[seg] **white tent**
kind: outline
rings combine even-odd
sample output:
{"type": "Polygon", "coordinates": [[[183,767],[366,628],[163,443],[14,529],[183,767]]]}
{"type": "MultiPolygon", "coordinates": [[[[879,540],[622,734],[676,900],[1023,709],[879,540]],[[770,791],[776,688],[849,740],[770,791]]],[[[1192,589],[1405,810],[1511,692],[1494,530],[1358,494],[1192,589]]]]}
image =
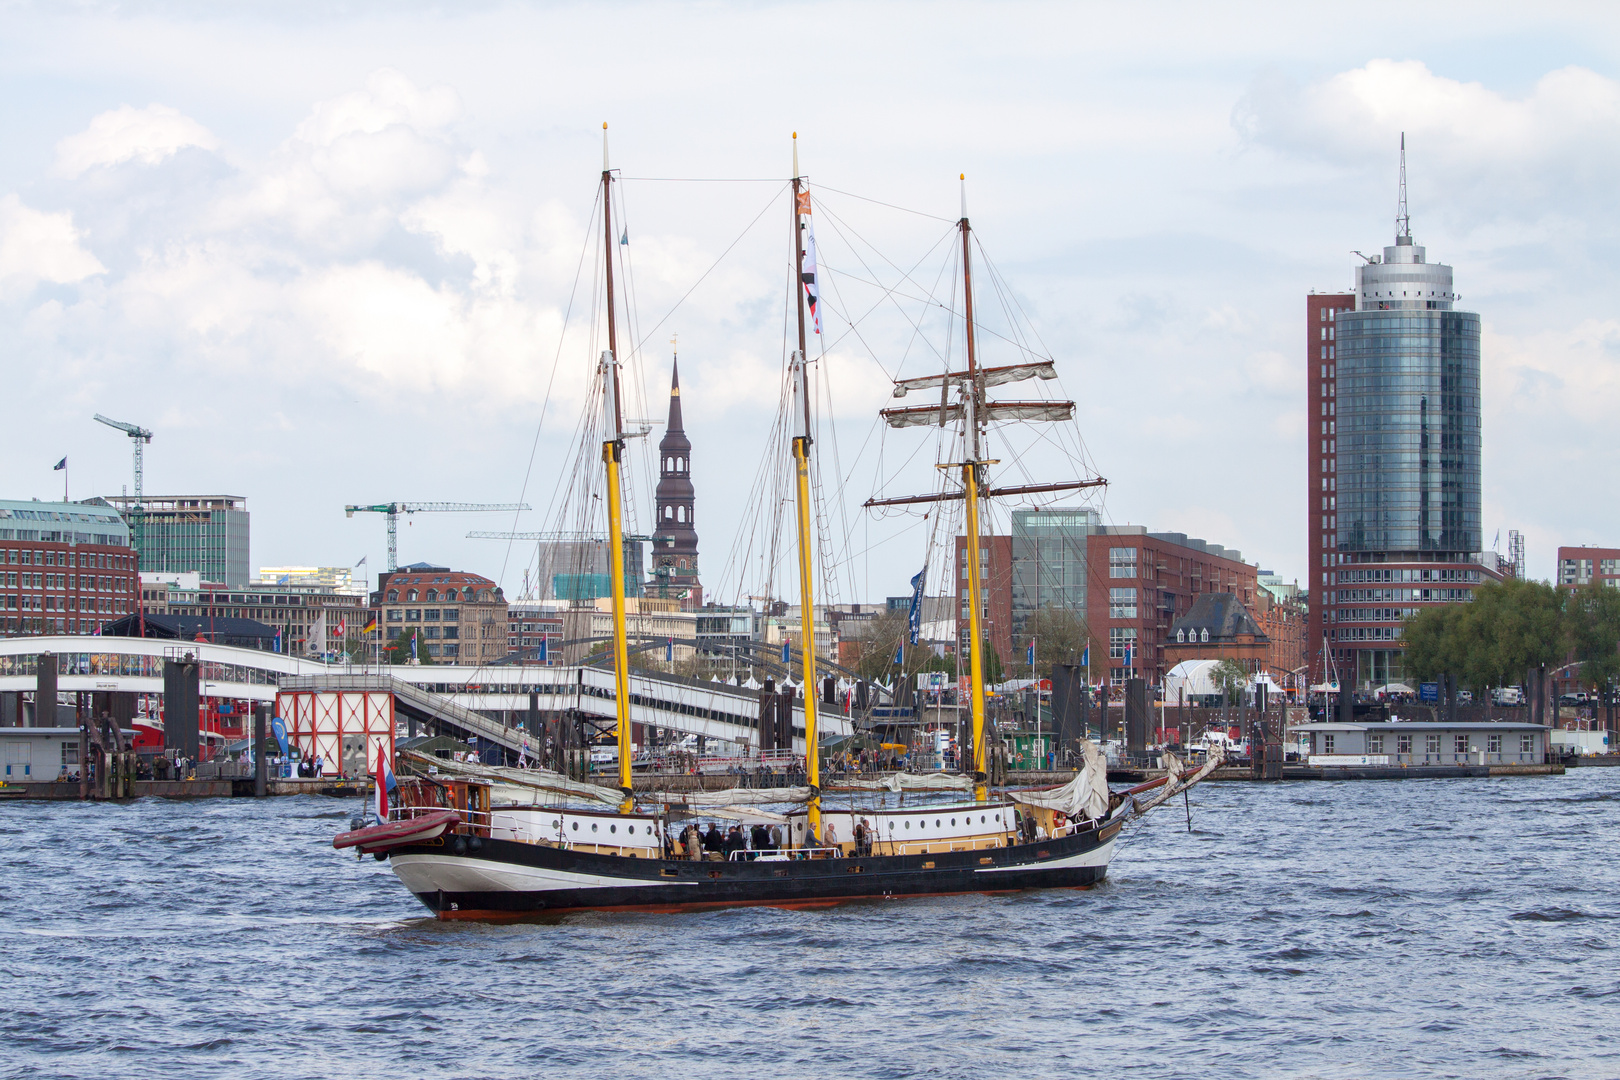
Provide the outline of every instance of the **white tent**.
{"type": "Polygon", "coordinates": [[[1213,681],[1212,673],[1218,664],[1219,660],[1187,660],[1179,663],[1164,675],[1163,699],[1168,706],[1181,702],[1183,692],[1187,700],[1220,694],[1221,690],[1213,681]]]}

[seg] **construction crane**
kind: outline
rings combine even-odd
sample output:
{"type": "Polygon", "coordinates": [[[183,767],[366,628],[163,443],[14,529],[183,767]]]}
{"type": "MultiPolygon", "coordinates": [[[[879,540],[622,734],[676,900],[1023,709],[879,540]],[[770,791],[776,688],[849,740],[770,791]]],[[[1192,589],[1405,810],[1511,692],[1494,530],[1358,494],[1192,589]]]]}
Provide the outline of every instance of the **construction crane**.
{"type": "Polygon", "coordinates": [[[346,517],[352,518],[356,512],[370,512],[381,513],[387,515],[388,537],[387,572],[393,572],[397,567],[397,523],[399,515],[421,512],[512,512],[532,509],[528,504],[481,504],[438,502],[393,502],[384,504],[360,505],[346,505],[345,510],[346,517]]]}
{"type": "MultiPolygon", "coordinates": [[[[137,425],[113,420],[100,414],[93,414],[93,420],[123,432],[132,440],[134,471],[134,498],[131,535],[132,544],[139,553],[143,548],[143,446],[151,441],[154,433],[137,425]]],[[[125,507],[126,514],[131,508],[125,507]]]]}
{"type": "Polygon", "coordinates": [[[93,419],[105,425],[124,432],[133,441],[134,469],[134,487],[135,505],[138,509],[142,505],[143,487],[143,445],[152,442],[153,432],[133,424],[113,420],[100,414],[94,414],[93,419]]]}

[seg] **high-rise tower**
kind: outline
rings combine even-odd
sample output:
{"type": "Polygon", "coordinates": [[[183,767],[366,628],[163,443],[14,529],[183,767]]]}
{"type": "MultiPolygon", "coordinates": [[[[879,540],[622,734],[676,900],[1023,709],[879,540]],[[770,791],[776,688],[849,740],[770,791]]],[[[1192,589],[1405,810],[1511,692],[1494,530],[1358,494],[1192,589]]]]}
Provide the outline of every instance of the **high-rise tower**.
{"type": "Polygon", "coordinates": [[[653,596],[681,600],[682,610],[694,610],[702,604],[702,589],[698,576],[698,540],[694,520],[694,492],[690,469],[691,443],[684,431],[677,359],[672,362],[672,379],[666,432],[659,445],[660,477],[655,496],[656,523],[653,538],[653,582],[650,591],[653,596]]]}
{"type": "Polygon", "coordinates": [[[1339,674],[1362,690],[1405,680],[1401,623],[1427,604],[1464,601],[1481,582],[1502,576],[1498,560],[1482,549],[1481,484],[1480,323],[1476,314],[1454,310],[1453,268],[1427,262],[1425,248],[1413,242],[1407,205],[1403,136],[1395,243],[1357,269],[1354,297],[1313,295],[1308,302],[1311,355],[1312,486],[1309,510],[1314,590],[1312,679],[1326,676],[1320,650],[1325,635],[1339,674]]]}

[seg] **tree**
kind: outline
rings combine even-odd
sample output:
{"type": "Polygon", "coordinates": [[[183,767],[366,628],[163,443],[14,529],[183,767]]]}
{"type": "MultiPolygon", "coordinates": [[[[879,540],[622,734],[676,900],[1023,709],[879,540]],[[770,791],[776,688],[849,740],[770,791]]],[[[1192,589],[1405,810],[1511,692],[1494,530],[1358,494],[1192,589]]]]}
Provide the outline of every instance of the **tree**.
{"type": "Polygon", "coordinates": [[[1569,641],[1575,657],[1582,665],[1582,682],[1603,689],[1620,680],[1620,590],[1595,582],[1576,591],[1568,597],[1565,607],[1565,618],[1569,641]]]}
{"type": "Polygon", "coordinates": [[[417,657],[420,664],[429,665],[434,663],[428,652],[425,639],[420,637],[420,629],[414,628],[401,630],[383,651],[385,661],[390,664],[408,664],[411,659],[411,638],[417,637],[417,657]]]}
{"type": "Polygon", "coordinates": [[[1249,673],[1242,663],[1229,657],[1219,661],[1210,671],[1210,679],[1220,691],[1226,704],[1232,703],[1234,699],[1239,698],[1247,686],[1250,678],[1249,673]]]}
{"type": "Polygon", "coordinates": [[[1034,678],[1050,678],[1056,666],[1063,664],[1078,664],[1088,645],[1097,657],[1107,656],[1107,640],[1091,633],[1085,619],[1071,609],[1048,605],[1034,611],[1025,624],[1023,637],[1026,641],[1033,638],[1035,646],[1035,666],[1030,676],[1034,678]]]}

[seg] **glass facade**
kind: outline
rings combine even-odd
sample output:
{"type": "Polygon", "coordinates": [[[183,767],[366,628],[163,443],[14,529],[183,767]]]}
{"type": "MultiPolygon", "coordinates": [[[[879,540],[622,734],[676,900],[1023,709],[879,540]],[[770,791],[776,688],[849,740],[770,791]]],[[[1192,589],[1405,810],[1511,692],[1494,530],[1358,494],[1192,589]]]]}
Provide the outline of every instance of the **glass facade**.
{"type": "Polygon", "coordinates": [[[1087,597],[1087,538],[1101,528],[1100,515],[1089,509],[1016,510],[1012,515],[1012,575],[1011,590],[1013,638],[1022,638],[1028,618],[1035,612],[1047,606],[1085,613],[1087,597]]]}
{"type": "Polygon", "coordinates": [[[1337,533],[1339,551],[1468,554],[1482,550],[1481,477],[1480,332],[1478,316],[1469,312],[1410,310],[1340,312],[1337,321],[1337,397],[1332,409],[1338,452],[1336,491],[1322,491],[1322,514],[1337,533]]]}

